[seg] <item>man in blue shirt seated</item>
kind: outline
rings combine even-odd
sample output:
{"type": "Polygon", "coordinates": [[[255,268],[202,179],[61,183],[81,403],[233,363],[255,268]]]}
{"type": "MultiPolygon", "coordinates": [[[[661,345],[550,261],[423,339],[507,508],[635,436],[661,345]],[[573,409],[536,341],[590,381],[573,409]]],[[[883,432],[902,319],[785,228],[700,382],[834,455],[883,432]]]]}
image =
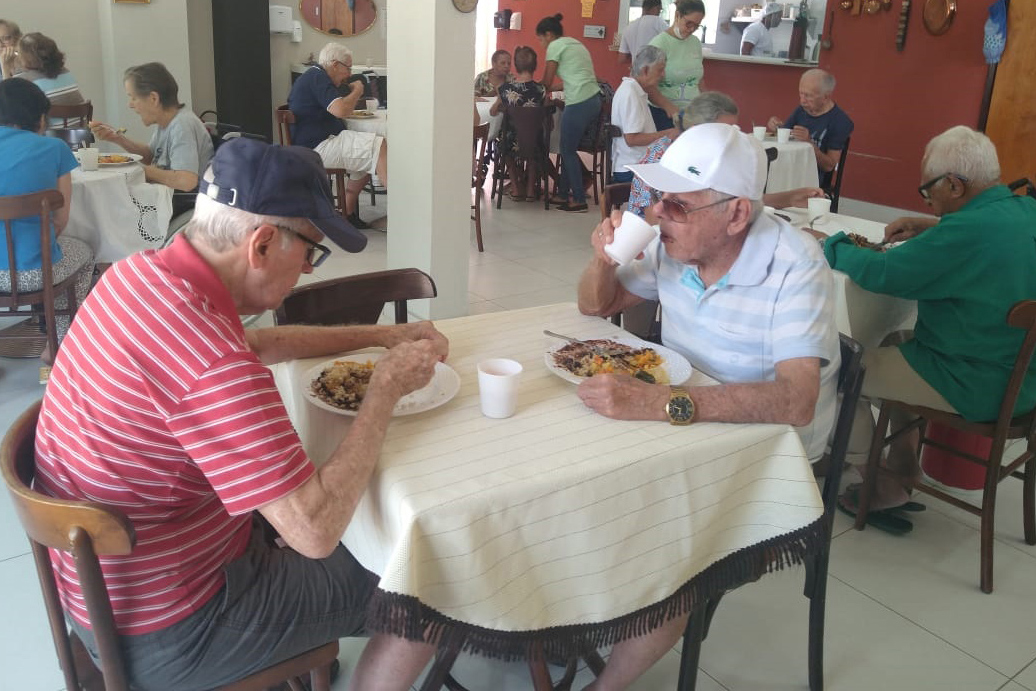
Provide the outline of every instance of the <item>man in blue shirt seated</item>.
{"type": "Polygon", "coordinates": [[[799,89],[800,105],[783,124],[778,116],[770,117],[767,127],[772,134],[778,127],[792,128],[790,139],[812,143],[820,174],[820,185],[825,188],[829,187],[842,151],[846,146],[854,128],[854,123],[832,98],[836,83],[834,76],[822,69],[812,69],[805,72],[800,80],[799,89]]]}
{"type": "Polygon", "coordinates": [[[352,52],[338,43],[328,43],[320,52],[317,65],[310,68],[295,81],[289,94],[288,105],[295,117],[292,139],[293,144],[315,149],[322,159],[326,168],[341,168],[350,172],[344,201],[347,218],[358,229],[370,228],[358,215],[358,197],[373,172],[387,188],[387,143],[384,137],[373,133],[346,130],[342,119],[352,114],[364,92],[362,80],[351,82],[349,95],[342,96],[337,88],[352,75],[352,52]]]}

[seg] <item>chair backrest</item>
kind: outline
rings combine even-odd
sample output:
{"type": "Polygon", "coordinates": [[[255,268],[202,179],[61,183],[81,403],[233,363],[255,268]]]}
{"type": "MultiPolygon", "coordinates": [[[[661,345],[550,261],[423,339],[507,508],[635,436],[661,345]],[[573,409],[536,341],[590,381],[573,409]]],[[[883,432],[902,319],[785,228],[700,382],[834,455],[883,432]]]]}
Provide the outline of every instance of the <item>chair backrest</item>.
{"type": "MultiPolygon", "coordinates": [[[[1016,303],[1009,311],[1006,320],[1009,325],[1026,331],[1020,346],[1003,398],[997,421],[994,441],[994,445],[1002,445],[1005,441],[1023,384],[1030,373],[1034,351],[1036,351],[1036,300],[1023,300],[1016,303]]],[[[1031,425],[1036,425],[1036,418],[1031,425]]]]}
{"type": "Polygon", "coordinates": [[[20,521],[30,541],[55,643],[68,689],[80,689],[67,629],[47,548],[68,552],[73,555],[90,622],[100,654],[106,691],[129,691],[111,607],[98,556],[130,554],[135,544],[135,532],[129,520],[115,508],[88,502],[58,500],[31,489],[36,467],[35,448],[35,432],[41,404],[37,402],[16,420],[0,445],[0,470],[20,521]]]}
{"type": "Polygon", "coordinates": [[[1017,192],[1019,189],[1023,190],[1023,193],[1031,197],[1036,198],[1036,185],[1027,178],[1021,178],[1008,184],[1008,188],[1013,192],[1017,192]]]}
{"type": "Polygon", "coordinates": [[[603,202],[601,205],[601,210],[602,220],[610,215],[611,211],[618,208],[627,203],[629,199],[632,185],[630,182],[608,184],[604,187],[603,202]]]}
{"type": "Polygon", "coordinates": [[[505,104],[503,128],[509,128],[513,129],[518,150],[518,157],[528,161],[539,161],[541,157],[546,156],[548,150],[549,134],[553,124],[553,108],[549,106],[524,106],[508,107],[505,104]]]}
{"type": "MultiPolygon", "coordinates": [[[[4,230],[4,239],[8,257],[14,257],[14,233],[12,225],[14,220],[26,218],[38,217],[40,226],[41,264],[44,279],[43,290],[35,290],[25,294],[35,301],[41,293],[46,293],[52,289],[53,282],[52,271],[52,248],[50,240],[50,232],[53,212],[64,206],[64,197],[57,189],[22,195],[0,197],[0,222],[4,230]]],[[[23,304],[27,304],[19,287],[19,272],[10,272],[10,292],[0,294],[0,305],[7,307],[15,307],[23,304]]]]}
{"type": "Polygon", "coordinates": [[[769,147],[764,150],[766,155],[767,161],[766,177],[768,181],[771,164],[777,159],[779,155],[779,150],[775,147],[769,147]]]}
{"type": "Polygon", "coordinates": [[[91,130],[84,128],[66,128],[51,128],[44,131],[44,135],[49,137],[62,139],[73,151],[96,141],[91,130]]]}
{"type": "Polygon", "coordinates": [[[825,518],[829,531],[832,524],[838,496],[843,467],[865,371],[862,361],[863,347],[859,342],[844,334],[839,334],[841,361],[837,386],[841,399],[832,436],[829,467],[823,489],[823,498],[825,510],[825,518]]]}
{"type": "Polygon", "coordinates": [[[847,157],[850,146],[851,137],[848,137],[840,154],[839,161],[836,168],[831,174],[829,185],[825,190],[832,202],[830,211],[834,212],[838,212],[838,204],[840,197],[840,191],[842,184],[847,157]]]}
{"type": "Polygon", "coordinates": [[[607,149],[606,155],[604,163],[605,167],[605,180],[609,181],[612,180],[613,170],[613,162],[614,142],[616,138],[622,137],[624,133],[620,127],[613,124],[609,123],[604,126],[603,135],[607,149]]]}
{"type": "Polygon", "coordinates": [[[377,324],[386,302],[394,302],[396,324],[407,323],[406,301],[411,299],[434,298],[437,292],[433,278],[417,268],[404,268],[344,277],[315,283],[296,288],[275,311],[276,324],[336,325],[341,324],[377,324]]]}
{"type": "Polygon", "coordinates": [[[92,120],[93,110],[91,101],[87,101],[81,104],[68,105],[58,104],[52,104],[48,114],[49,118],[62,120],[62,127],[66,128],[75,126],[82,127],[87,127],[90,120],[92,120]]]}
{"type": "Polygon", "coordinates": [[[275,112],[278,124],[278,137],[280,145],[292,145],[291,130],[291,126],[295,124],[295,117],[293,112],[289,108],[287,103],[278,107],[275,112]]]}
{"type": "Polygon", "coordinates": [[[473,189],[482,187],[484,183],[486,174],[486,167],[482,165],[488,142],[489,122],[473,126],[472,159],[472,166],[471,185],[473,189]]]}

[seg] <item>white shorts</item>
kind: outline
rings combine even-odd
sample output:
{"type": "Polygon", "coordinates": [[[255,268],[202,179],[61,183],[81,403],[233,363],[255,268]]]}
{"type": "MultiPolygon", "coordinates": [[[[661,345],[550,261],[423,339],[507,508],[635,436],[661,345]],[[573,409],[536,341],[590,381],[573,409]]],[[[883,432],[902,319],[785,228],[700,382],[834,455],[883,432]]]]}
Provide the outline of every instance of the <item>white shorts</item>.
{"type": "Polygon", "coordinates": [[[359,179],[368,173],[375,174],[379,155],[384,137],[373,133],[345,130],[338,134],[330,136],[315,147],[315,151],[320,155],[326,168],[341,168],[348,171],[350,179],[359,179]]]}

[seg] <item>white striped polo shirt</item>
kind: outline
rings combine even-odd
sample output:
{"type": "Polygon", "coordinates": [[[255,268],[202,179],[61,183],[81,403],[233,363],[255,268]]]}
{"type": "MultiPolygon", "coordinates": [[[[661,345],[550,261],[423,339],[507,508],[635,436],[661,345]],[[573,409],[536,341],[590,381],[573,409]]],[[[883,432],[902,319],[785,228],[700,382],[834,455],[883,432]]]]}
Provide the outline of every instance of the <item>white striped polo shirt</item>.
{"type": "Polygon", "coordinates": [[[820,392],[812,424],[798,429],[809,457],[814,461],[821,456],[835,418],[837,377],[840,360],[838,334],[834,320],[833,279],[828,265],[814,239],[779,219],[763,213],[750,228],[741,252],[726,276],[704,290],[695,268],[670,258],[658,237],[647,249],[644,257],[618,269],[618,278],[627,290],[646,299],[661,301],[663,344],[685,355],[694,367],[723,383],[774,381],[776,363],[793,358],[814,357],[821,359],[820,392]]]}
{"type": "MultiPolygon", "coordinates": [[[[136,530],[137,544],[130,556],[100,559],[120,634],[142,634],[168,627],[200,608],[223,586],[223,566],[243,552],[250,534],[250,512],[299,488],[314,472],[288,419],[270,372],[246,345],[243,328],[226,286],[182,236],[169,249],[140,253],[110,268],[82,305],[62,345],[46,391],[37,434],[38,488],[51,496],[115,505],[127,515],[136,530]]],[[[83,625],[90,626],[72,559],[66,553],[51,552],[65,609],[83,625]]]]}

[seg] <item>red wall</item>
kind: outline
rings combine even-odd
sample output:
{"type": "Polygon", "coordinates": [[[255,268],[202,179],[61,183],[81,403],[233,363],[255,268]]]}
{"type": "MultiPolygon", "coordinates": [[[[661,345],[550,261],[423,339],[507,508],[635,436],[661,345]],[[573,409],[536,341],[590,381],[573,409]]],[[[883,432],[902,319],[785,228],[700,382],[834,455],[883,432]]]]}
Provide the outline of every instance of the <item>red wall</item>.
{"type": "MultiPolygon", "coordinates": [[[[976,127],[986,74],[981,48],[988,3],[957,3],[957,15],[951,28],[942,36],[930,36],[921,23],[922,2],[914,0],[904,51],[894,49],[901,0],[896,1],[892,11],[855,16],[836,9],[831,51],[821,52],[821,67],[832,72],[839,81],[834,98],[856,123],[841,193],[847,197],[901,208],[926,209],[916,192],[924,146],[931,137],[956,124],[976,127]]],[[[535,25],[542,17],[561,11],[566,34],[581,39],[593,55],[598,77],[617,85],[622,75],[614,52],[608,50],[618,24],[619,0],[597,0],[592,19],[581,19],[577,0],[500,0],[500,8],[523,12],[522,31],[497,31],[498,46],[510,50],[523,43],[536,49],[542,65],[543,52],[535,38],[535,25]],[[604,24],[607,28],[606,39],[582,39],[583,24],[604,24]]],[[[737,101],[742,113],[741,124],[744,129],[773,115],[787,115],[797,104],[797,82],[802,69],[706,60],[704,81],[706,88],[724,91],[737,101]]],[[[828,0],[829,7],[837,7],[837,0],[828,0]]]]}

